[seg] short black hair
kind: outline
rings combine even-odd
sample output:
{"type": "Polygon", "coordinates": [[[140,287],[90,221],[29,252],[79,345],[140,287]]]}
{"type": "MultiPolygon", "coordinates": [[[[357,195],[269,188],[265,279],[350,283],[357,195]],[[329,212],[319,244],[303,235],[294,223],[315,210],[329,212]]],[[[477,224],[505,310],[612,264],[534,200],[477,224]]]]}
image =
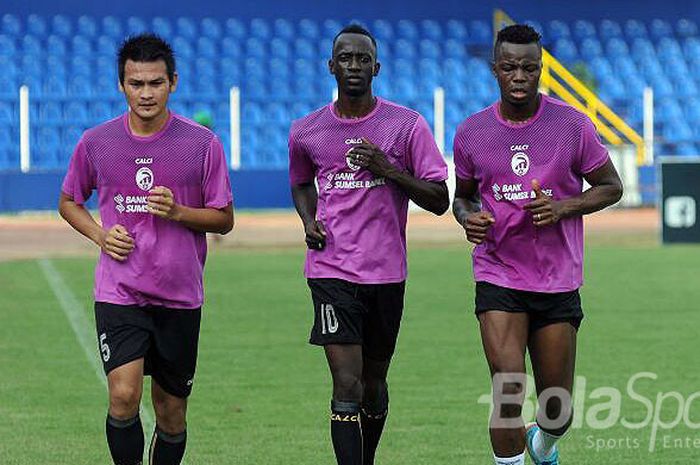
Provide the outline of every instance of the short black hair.
{"type": "Polygon", "coordinates": [[[506,27],[500,30],[497,35],[496,41],[494,45],[494,60],[496,59],[496,55],[499,48],[502,43],[525,44],[536,43],[541,49],[541,41],[542,37],[532,26],[525,24],[515,24],[506,27]]]}
{"type": "Polygon", "coordinates": [[[173,51],[170,45],[162,38],[152,33],[144,33],[135,36],[131,36],[124,40],[118,52],[118,63],[119,81],[123,85],[124,81],[125,65],[127,60],[131,60],[137,62],[154,62],[160,60],[165,61],[168,77],[172,84],[176,68],[175,60],[173,51]]]}
{"type": "Polygon", "coordinates": [[[369,37],[374,47],[376,52],[377,48],[377,44],[376,40],[372,34],[365,28],[359,24],[353,23],[346,26],[334,37],[333,42],[333,50],[335,47],[335,45],[340,35],[348,33],[351,33],[363,35],[369,37]]]}

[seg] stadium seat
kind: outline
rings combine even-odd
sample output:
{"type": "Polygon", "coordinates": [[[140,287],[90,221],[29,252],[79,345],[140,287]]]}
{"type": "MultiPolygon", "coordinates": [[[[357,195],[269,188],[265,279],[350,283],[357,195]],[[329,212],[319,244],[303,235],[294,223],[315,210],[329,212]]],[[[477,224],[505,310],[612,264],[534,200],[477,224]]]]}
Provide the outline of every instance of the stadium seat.
{"type": "Polygon", "coordinates": [[[92,70],[91,61],[87,56],[76,55],[71,58],[71,74],[74,76],[92,76],[92,70]]]}
{"type": "Polygon", "coordinates": [[[23,37],[22,42],[22,52],[26,55],[34,55],[40,57],[43,52],[41,42],[35,35],[28,34],[23,37]]]}
{"type": "Polygon", "coordinates": [[[333,39],[340,31],[343,27],[345,26],[338,21],[333,19],[327,19],[323,21],[321,29],[323,37],[333,39]]]}
{"type": "Polygon", "coordinates": [[[87,16],[83,15],[78,18],[77,26],[77,30],[78,34],[91,39],[95,38],[97,34],[97,24],[94,18],[87,16]]]}
{"type": "Polygon", "coordinates": [[[600,39],[607,42],[611,39],[616,38],[622,38],[622,30],[619,24],[615,21],[608,19],[603,19],[600,24],[599,31],[600,39]]]}
{"type": "Polygon", "coordinates": [[[634,19],[630,19],[625,22],[625,34],[629,39],[642,38],[647,38],[647,30],[645,24],[642,22],[634,19]]]}
{"type": "Polygon", "coordinates": [[[308,19],[300,19],[297,29],[300,36],[311,40],[315,40],[319,38],[320,33],[318,24],[314,20],[308,19]]]}
{"type": "Polygon", "coordinates": [[[676,143],[687,142],[691,141],[693,137],[693,133],[690,127],[683,118],[675,118],[668,121],[663,127],[662,135],[667,142],[676,143]]]}
{"type": "Polygon", "coordinates": [[[114,112],[110,104],[104,101],[97,100],[90,103],[90,109],[89,116],[93,123],[98,124],[102,122],[107,121],[117,116],[114,112]]]}
{"type": "Polygon", "coordinates": [[[442,28],[438,22],[434,20],[424,19],[420,23],[421,36],[425,39],[429,39],[433,41],[440,41],[443,39],[443,35],[442,28]]]}
{"type": "Polygon", "coordinates": [[[548,42],[555,42],[561,39],[569,39],[571,35],[568,24],[563,21],[559,20],[553,20],[549,22],[548,29],[546,35],[548,42]]]}
{"type": "MultiPolygon", "coordinates": [[[[39,105],[39,121],[44,125],[60,125],[63,121],[63,114],[59,103],[54,101],[49,101],[39,105]]],[[[31,123],[35,123],[34,121],[31,123]]]]}
{"type": "Polygon", "coordinates": [[[317,58],[317,53],[315,48],[313,44],[309,39],[299,38],[294,41],[294,46],[295,56],[305,59],[313,60],[317,58]]]}
{"type": "Polygon", "coordinates": [[[67,96],[66,82],[65,80],[56,76],[49,76],[46,80],[43,87],[43,95],[50,98],[61,98],[67,96]]]}
{"type": "Polygon", "coordinates": [[[190,60],[194,56],[194,52],[192,47],[190,41],[183,37],[178,37],[173,38],[172,43],[173,49],[177,51],[177,55],[181,58],[186,60],[190,60]]]}
{"type": "MultiPolygon", "coordinates": [[[[4,127],[9,126],[15,123],[15,117],[12,106],[9,102],[0,101],[0,127],[4,127]]],[[[0,81],[0,84],[2,84],[2,81],[0,81]]]]}
{"type": "Polygon", "coordinates": [[[4,70],[3,71],[2,75],[7,77],[14,78],[17,76],[19,71],[15,63],[14,59],[4,55],[0,55],[0,70],[4,70]]]}
{"type": "Polygon", "coordinates": [[[241,76],[241,71],[237,60],[229,57],[221,58],[220,64],[221,76],[225,85],[225,86],[229,87],[234,84],[239,85],[241,76]]]}
{"type": "Polygon", "coordinates": [[[44,18],[38,15],[34,14],[30,14],[27,18],[27,33],[39,37],[44,37],[47,35],[48,31],[46,22],[44,18]]]}
{"type": "Polygon", "coordinates": [[[215,40],[219,40],[222,36],[222,27],[220,23],[216,18],[206,17],[201,20],[200,26],[199,31],[200,29],[202,35],[211,39],[215,40]]]}
{"type": "MultiPolygon", "coordinates": [[[[43,95],[41,79],[38,76],[26,75],[19,80],[19,85],[25,85],[29,88],[30,99],[40,97],[43,95]]],[[[16,89],[19,87],[13,87],[16,89]]]]}
{"type": "Polygon", "coordinates": [[[214,59],[218,57],[218,52],[216,42],[208,37],[204,36],[197,39],[197,55],[203,57],[214,59]]]}
{"type": "Polygon", "coordinates": [[[596,38],[596,30],[594,24],[586,20],[576,20],[574,24],[573,33],[573,37],[578,41],[582,41],[588,38],[596,38]]]}
{"type": "Polygon", "coordinates": [[[259,58],[261,59],[267,56],[265,45],[265,42],[259,38],[256,37],[252,37],[246,40],[246,55],[249,57],[259,58]]]}
{"type": "Polygon", "coordinates": [[[116,56],[117,46],[115,40],[111,37],[107,35],[101,35],[97,40],[97,52],[103,55],[116,56]]]}
{"type": "Polygon", "coordinates": [[[289,41],[275,37],[270,42],[270,48],[271,56],[275,58],[280,59],[288,60],[292,55],[290,50],[289,41]]]}
{"type": "Polygon", "coordinates": [[[15,42],[12,38],[8,36],[3,34],[4,35],[0,35],[0,55],[5,56],[14,56],[16,52],[15,42]]]}
{"type": "Polygon", "coordinates": [[[270,27],[268,23],[265,19],[260,18],[256,18],[251,20],[250,25],[250,30],[249,32],[251,37],[259,39],[264,41],[270,39],[271,33],[270,27]]]}
{"type": "Polygon", "coordinates": [[[633,58],[639,62],[646,61],[656,58],[656,53],[654,48],[650,41],[646,39],[642,38],[638,38],[633,40],[632,47],[632,54],[633,58]]]}
{"type": "Polygon", "coordinates": [[[677,57],[682,59],[683,53],[679,43],[673,38],[665,37],[659,40],[658,47],[658,53],[660,60],[663,56],[664,58],[671,57],[677,57]]]}
{"type": "Polygon", "coordinates": [[[583,58],[590,61],[594,59],[603,55],[602,47],[600,43],[596,38],[592,37],[586,37],[581,42],[580,49],[580,53],[583,58]]]}
{"type": "Polygon", "coordinates": [[[54,34],[67,39],[71,37],[73,32],[73,28],[71,19],[66,16],[62,15],[55,15],[52,19],[52,29],[51,27],[52,34],[54,34]]]}
{"type": "Polygon", "coordinates": [[[469,36],[468,43],[472,44],[483,45],[489,45],[492,41],[492,32],[491,28],[487,22],[482,20],[472,20],[469,24],[469,28],[468,28],[470,32],[469,36]]]}
{"type": "Polygon", "coordinates": [[[578,55],[576,47],[572,41],[566,38],[558,38],[554,44],[554,53],[555,57],[566,64],[573,63],[576,59],[578,55]]]}
{"type": "Polygon", "coordinates": [[[286,19],[282,18],[277,18],[274,23],[274,36],[277,37],[288,40],[292,40],[295,36],[295,31],[292,22],[286,19]]]}
{"type": "Polygon", "coordinates": [[[1,33],[11,37],[16,37],[20,35],[22,29],[20,21],[17,16],[7,13],[2,16],[0,32],[1,33]]]}
{"type": "Polygon", "coordinates": [[[35,166],[40,169],[54,169],[58,167],[57,151],[61,148],[62,144],[59,129],[51,127],[40,127],[37,132],[36,143],[32,150],[33,161],[35,166]]]}
{"type": "Polygon", "coordinates": [[[688,61],[700,61],[700,38],[694,37],[690,37],[685,40],[683,46],[683,53],[685,57],[688,61]]]}
{"type": "Polygon", "coordinates": [[[279,58],[274,58],[269,61],[268,65],[270,77],[272,82],[279,82],[280,80],[289,81],[290,75],[290,71],[289,66],[287,60],[279,58]]]}
{"type": "Polygon", "coordinates": [[[221,54],[223,57],[240,58],[242,55],[242,51],[240,42],[236,39],[232,37],[224,37],[220,43],[221,45],[221,54]]]}
{"type": "Polygon", "coordinates": [[[234,18],[230,18],[226,20],[224,30],[225,28],[225,35],[236,39],[241,40],[247,36],[247,30],[245,24],[241,20],[234,18]]]}
{"type": "Polygon", "coordinates": [[[291,106],[290,110],[290,115],[293,119],[297,119],[302,117],[310,113],[314,108],[310,103],[306,102],[294,102],[291,106]]]}
{"type": "Polygon", "coordinates": [[[69,157],[74,148],[77,144],[83,134],[84,130],[82,126],[69,124],[63,129],[61,137],[62,141],[62,148],[58,151],[64,155],[59,155],[59,158],[65,158],[67,154],[69,157]]]}
{"type": "Polygon", "coordinates": [[[81,36],[75,36],[72,40],[72,54],[77,55],[92,56],[93,52],[92,48],[91,41],[85,37],[81,36]]]}
{"type": "Polygon", "coordinates": [[[152,31],[157,35],[169,41],[173,35],[173,28],[169,19],[164,17],[157,16],[152,19],[151,25],[152,31]]]}
{"type": "Polygon", "coordinates": [[[673,37],[673,30],[671,26],[667,21],[658,18],[651,21],[650,27],[650,34],[652,38],[657,41],[665,37],[673,37]]]}
{"type": "Polygon", "coordinates": [[[690,37],[694,37],[698,35],[698,27],[695,21],[687,18],[679,19],[676,25],[676,31],[679,36],[685,38],[690,37]]]}
{"type": "Polygon", "coordinates": [[[243,103],[241,117],[243,121],[247,124],[256,124],[261,123],[264,119],[264,114],[259,104],[251,102],[243,103]]]}
{"type": "MultiPolygon", "coordinates": [[[[606,55],[611,59],[615,59],[629,55],[629,50],[627,45],[625,41],[620,38],[612,38],[607,42],[606,47],[606,55]]],[[[638,41],[634,43],[639,43],[638,41]]]]}
{"type": "Polygon", "coordinates": [[[372,22],[371,30],[375,37],[379,41],[384,41],[389,42],[394,39],[394,33],[392,25],[388,20],[379,19],[372,22]]]}
{"type": "Polygon", "coordinates": [[[197,26],[195,22],[191,18],[185,17],[179,17],[176,22],[177,34],[180,36],[193,41],[197,38],[198,34],[197,26]]]}
{"type": "Polygon", "coordinates": [[[399,20],[396,24],[396,37],[399,39],[403,39],[407,41],[415,41],[418,37],[418,29],[416,25],[413,21],[409,20],[399,20]]]}
{"type": "Polygon", "coordinates": [[[467,28],[463,21],[455,19],[449,19],[446,24],[446,37],[449,38],[464,42],[466,42],[468,38],[468,33],[467,28]]]}
{"type": "Polygon", "coordinates": [[[68,95],[74,98],[79,99],[84,99],[86,100],[92,98],[93,92],[92,81],[90,77],[81,75],[77,75],[72,78],[68,87],[68,95]]]}
{"type": "Polygon", "coordinates": [[[246,79],[243,97],[248,98],[255,100],[258,100],[266,98],[268,94],[268,90],[262,80],[246,79]]]}
{"type": "Polygon", "coordinates": [[[67,124],[84,125],[90,122],[90,118],[87,106],[84,102],[78,101],[70,101],[64,105],[63,115],[63,119],[67,124]]]}
{"type": "Polygon", "coordinates": [[[47,53],[56,56],[66,56],[66,47],[64,39],[56,35],[50,35],[48,38],[46,43],[47,53]]]}
{"type": "Polygon", "coordinates": [[[149,28],[146,23],[142,18],[138,17],[128,17],[126,24],[126,31],[128,36],[140,34],[148,31],[149,28]]]}
{"type": "Polygon", "coordinates": [[[117,17],[111,16],[106,16],[102,18],[102,33],[107,36],[115,40],[122,40],[124,36],[121,21],[117,17]]]}

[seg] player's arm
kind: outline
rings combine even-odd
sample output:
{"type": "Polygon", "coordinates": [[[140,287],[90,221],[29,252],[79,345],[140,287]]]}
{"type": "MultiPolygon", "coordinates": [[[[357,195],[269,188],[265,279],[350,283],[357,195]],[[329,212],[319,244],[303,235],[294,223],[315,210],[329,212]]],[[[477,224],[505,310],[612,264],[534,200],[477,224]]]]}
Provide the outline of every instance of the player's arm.
{"type": "Polygon", "coordinates": [[[177,203],[171,190],[163,186],[158,186],[151,190],[147,199],[147,206],[150,213],[159,217],[179,223],[193,231],[226,234],[232,230],[234,223],[234,216],[232,203],[222,208],[200,208],[190,207],[177,203]]]}
{"type": "Polygon", "coordinates": [[[538,180],[533,180],[532,186],[536,196],[535,200],[525,205],[524,208],[533,214],[533,221],[536,226],[544,226],[556,223],[561,219],[593,213],[614,204],[619,201],[623,193],[622,182],[612,162],[608,159],[604,165],[584,175],[584,179],[592,186],[579,196],[555,201],[542,193],[538,180]]]}
{"type": "Polygon", "coordinates": [[[468,240],[474,244],[478,244],[482,243],[491,225],[495,223],[495,219],[491,213],[486,211],[481,211],[481,203],[478,197],[478,182],[474,179],[464,179],[457,177],[456,180],[455,197],[452,206],[454,216],[457,221],[464,229],[468,240]]]}
{"type": "Polygon", "coordinates": [[[354,147],[350,154],[353,163],[366,168],[374,174],[390,180],[399,186],[408,196],[414,202],[420,207],[437,215],[441,215],[446,212],[449,207],[449,195],[445,181],[434,182],[416,178],[406,171],[402,171],[390,163],[384,153],[379,147],[365,139],[363,143],[354,147]]]}
{"type": "Polygon", "coordinates": [[[318,194],[315,186],[312,182],[298,184],[292,185],[291,190],[293,200],[296,210],[302,221],[305,233],[305,241],[309,249],[323,249],[325,245],[326,232],[322,223],[316,220],[316,213],[318,198],[318,194]]]}
{"type": "Polygon", "coordinates": [[[134,248],[134,241],[124,226],[118,224],[106,231],[95,220],[86,208],[82,205],[77,204],[72,197],[62,192],[59,199],[59,213],[72,227],[97,245],[106,253],[114,259],[120,261],[125,261],[130,253],[134,248]]]}

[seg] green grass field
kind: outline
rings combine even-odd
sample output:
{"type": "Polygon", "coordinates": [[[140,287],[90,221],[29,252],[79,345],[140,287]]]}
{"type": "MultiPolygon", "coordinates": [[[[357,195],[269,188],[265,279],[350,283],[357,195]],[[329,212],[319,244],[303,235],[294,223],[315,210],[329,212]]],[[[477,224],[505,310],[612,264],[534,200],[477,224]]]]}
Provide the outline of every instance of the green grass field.
{"type": "MultiPolygon", "coordinates": [[[[207,301],[203,321],[197,378],[189,409],[188,465],[223,464],[334,464],[328,436],[329,378],[321,350],[306,344],[312,314],[307,290],[301,274],[302,250],[271,252],[219,252],[210,256],[206,275],[207,301]]],[[[700,320],[700,247],[616,247],[600,245],[587,248],[587,283],[582,292],[587,317],[580,333],[577,375],[585,377],[585,389],[580,389],[578,418],[585,420],[561,444],[562,464],[695,464],[700,456],[700,430],[682,425],[658,430],[654,453],[648,451],[653,426],[630,430],[615,420],[605,429],[593,429],[589,420],[615,414],[608,387],[622,391],[620,417],[635,423],[656,412],[667,425],[675,419],[680,397],[690,420],[700,424],[700,399],[688,404],[684,401],[700,388],[697,357],[700,320]],[[633,388],[656,404],[658,393],[679,392],[654,410],[625,393],[630,377],[639,372],[653,372],[657,379],[640,379],[633,388]]],[[[392,410],[377,460],[380,465],[492,464],[486,426],[488,407],[476,401],[489,391],[488,376],[472,310],[473,287],[466,247],[411,249],[405,316],[397,354],[390,374],[392,410]]],[[[103,432],[107,393],[72,328],[38,261],[0,263],[0,465],[109,464],[103,432]]],[[[75,296],[77,318],[94,339],[91,292],[93,261],[89,259],[58,259],[50,261],[69,296],[75,296]]],[[[96,354],[96,342],[92,339],[88,348],[96,354]]]]}

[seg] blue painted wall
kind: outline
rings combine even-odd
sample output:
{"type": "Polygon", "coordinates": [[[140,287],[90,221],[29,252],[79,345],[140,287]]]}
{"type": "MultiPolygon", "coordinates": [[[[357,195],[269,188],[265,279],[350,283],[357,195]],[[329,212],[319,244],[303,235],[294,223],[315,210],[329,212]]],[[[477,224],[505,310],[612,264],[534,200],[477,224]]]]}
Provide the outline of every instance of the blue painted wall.
{"type": "Polygon", "coordinates": [[[48,14],[66,14],[71,16],[90,15],[115,15],[123,17],[134,16],[150,17],[154,16],[233,17],[248,19],[255,17],[271,18],[284,17],[290,19],[310,18],[369,19],[379,18],[392,19],[444,19],[448,18],[489,19],[494,8],[502,8],[517,20],[532,19],[540,21],[555,19],[573,20],[578,19],[598,20],[604,18],[620,20],[631,18],[645,20],[660,18],[671,20],[685,17],[700,20],[700,2],[685,0],[667,0],[663,2],[646,2],[634,0],[543,1],[503,0],[499,1],[437,0],[429,1],[403,0],[355,0],[351,2],[343,0],[299,0],[295,1],[279,0],[235,1],[200,0],[195,2],[188,0],[173,0],[162,2],[144,2],[140,0],[121,0],[117,2],[109,2],[85,0],[64,0],[57,2],[50,0],[2,0],[2,13],[12,13],[26,15],[33,13],[48,14]]]}

